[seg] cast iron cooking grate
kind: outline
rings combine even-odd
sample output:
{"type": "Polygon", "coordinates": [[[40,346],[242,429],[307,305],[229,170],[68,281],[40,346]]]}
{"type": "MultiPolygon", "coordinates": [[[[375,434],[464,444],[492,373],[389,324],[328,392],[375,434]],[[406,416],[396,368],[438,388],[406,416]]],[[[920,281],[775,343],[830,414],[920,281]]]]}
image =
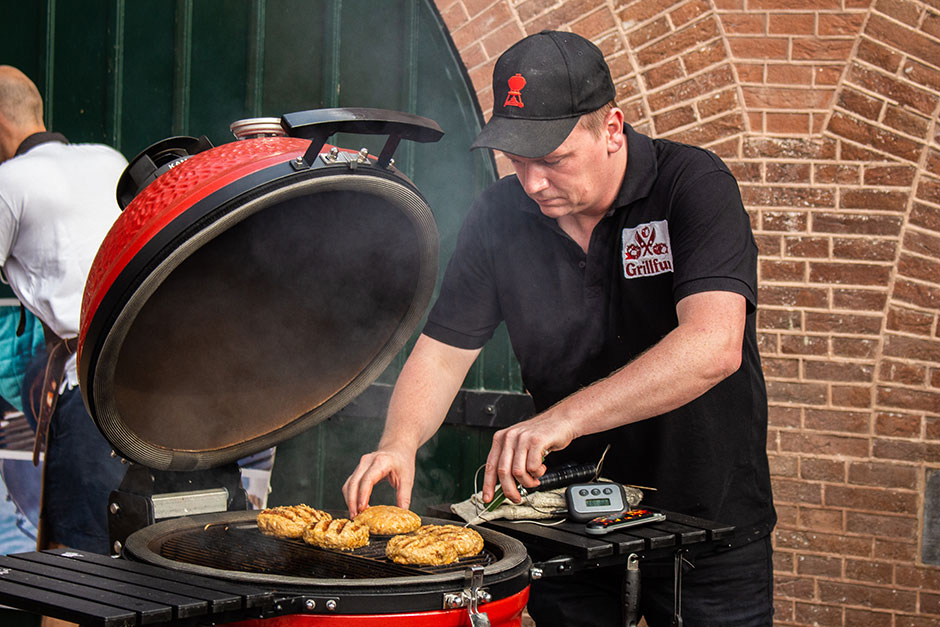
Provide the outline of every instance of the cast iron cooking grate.
{"type": "Polygon", "coordinates": [[[317,578],[364,579],[435,574],[464,570],[470,565],[487,565],[499,560],[493,549],[486,544],[480,554],[443,566],[414,566],[398,564],[385,557],[385,547],[390,536],[371,536],[369,545],[352,551],[334,551],[309,545],[300,540],[286,540],[263,535],[254,524],[216,523],[197,529],[171,533],[159,539],[153,551],[169,560],[216,569],[265,574],[317,578]]]}

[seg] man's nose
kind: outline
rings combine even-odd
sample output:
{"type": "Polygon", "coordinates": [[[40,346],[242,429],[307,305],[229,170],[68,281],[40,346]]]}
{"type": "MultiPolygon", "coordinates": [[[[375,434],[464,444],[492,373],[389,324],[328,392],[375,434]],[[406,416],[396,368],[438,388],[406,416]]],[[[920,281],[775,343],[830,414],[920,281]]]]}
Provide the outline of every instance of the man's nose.
{"type": "Polygon", "coordinates": [[[535,164],[526,164],[523,183],[524,191],[530,196],[534,195],[548,187],[548,180],[543,169],[535,164]]]}

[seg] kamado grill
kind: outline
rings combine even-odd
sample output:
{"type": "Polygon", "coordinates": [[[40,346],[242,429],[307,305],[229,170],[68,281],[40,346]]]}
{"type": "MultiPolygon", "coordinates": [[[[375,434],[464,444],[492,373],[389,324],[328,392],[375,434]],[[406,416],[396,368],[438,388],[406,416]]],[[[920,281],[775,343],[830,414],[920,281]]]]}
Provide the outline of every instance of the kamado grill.
{"type": "Polygon", "coordinates": [[[527,599],[531,563],[521,542],[497,532],[480,528],[485,544],[482,554],[445,567],[403,567],[384,558],[385,537],[374,536],[369,546],[343,553],[261,535],[240,485],[236,461],[292,437],[334,414],[372,383],[406,343],[428,305],[436,278],[438,246],[433,216],[418,189],[393,166],[392,155],[400,140],[436,142],[443,133],[434,121],[407,114],[369,109],[332,109],[288,114],[279,119],[248,120],[232,125],[240,140],[214,148],[205,138],[176,137],[152,145],[130,163],[116,190],[124,210],[101,246],[85,285],[77,365],[85,402],[98,427],[121,457],[133,462],[119,490],[112,494],[108,513],[114,551],[127,560],[60,549],[0,558],[0,603],[88,625],[211,624],[241,622],[243,626],[344,625],[518,625],[527,599]],[[379,157],[324,144],[336,131],[388,136],[379,157]]]}

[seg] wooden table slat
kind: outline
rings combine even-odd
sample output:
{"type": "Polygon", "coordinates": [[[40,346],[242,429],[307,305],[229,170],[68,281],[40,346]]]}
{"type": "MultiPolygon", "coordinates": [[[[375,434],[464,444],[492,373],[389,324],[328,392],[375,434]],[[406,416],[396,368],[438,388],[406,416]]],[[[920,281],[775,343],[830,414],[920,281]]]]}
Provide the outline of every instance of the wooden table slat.
{"type": "Polygon", "coordinates": [[[139,611],[141,607],[150,606],[168,608],[171,614],[168,618],[182,618],[205,615],[210,612],[206,601],[186,596],[173,594],[150,587],[146,582],[130,582],[71,569],[63,570],[58,562],[45,563],[31,560],[0,557],[0,565],[15,572],[33,575],[49,581],[59,580],[82,590],[76,594],[105,603],[139,611]]]}
{"type": "MultiPolygon", "coordinates": [[[[140,574],[159,579],[164,579],[194,587],[193,595],[211,602],[225,600],[231,597],[242,597],[246,603],[246,607],[257,607],[273,599],[273,593],[259,588],[254,585],[202,576],[126,559],[117,559],[102,555],[90,553],[84,553],[75,559],[132,573],[140,574]]],[[[58,549],[50,552],[60,555],[68,551],[66,549],[58,549]]]]}
{"type": "MultiPolygon", "coordinates": [[[[191,575],[176,571],[88,553],[80,553],[64,550],[36,553],[17,554],[13,556],[37,562],[51,564],[95,577],[102,577],[149,587],[158,590],[190,599],[194,604],[185,603],[185,615],[192,615],[197,606],[207,606],[206,610],[210,613],[228,612],[245,606],[245,596],[217,588],[226,588],[223,581],[219,586],[214,585],[216,580],[191,575]]],[[[255,598],[270,598],[270,593],[265,594],[255,588],[254,594],[255,598]]]]}
{"type": "Polygon", "coordinates": [[[705,530],[707,535],[707,541],[716,541],[730,536],[735,530],[734,526],[673,512],[666,512],[668,521],[674,522],[705,530]]]}
{"type": "Polygon", "coordinates": [[[632,535],[628,533],[618,532],[614,532],[601,536],[596,537],[602,537],[613,546],[616,554],[623,555],[628,555],[632,553],[639,553],[644,551],[648,548],[648,543],[645,538],[632,535]]]}
{"type": "Polygon", "coordinates": [[[675,534],[679,545],[682,546],[697,544],[707,541],[708,537],[707,530],[686,525],[668,519],[659,523],[658,527],[664,531],[668,531],[675,534]]]}
{"type": "Polygon", "coordinates": [[[117,585],[109,589],[88,586],[82,583],[59,579],[55,570],[41,567],[34,572],[19,569],[17,565],[25,563],[21,560],[10,560],[0,557],[0,566],[3,570],[2,581],[10,581],[32,587],[38,590],[69,596],[117,608],[135,613],[140,624],[151,624],[170,621],[173,617],[173,605],[142,598],[117,585]]]}
{"type": "Polygon", "coordinates": [[[46,552],[38,553],[15,554],[8,557],[24,562],[23,569],[27,568],[26,564],[45,565],[49,567],[66,571],[69,580],[93,588],[102,589],[111,585],[116,589],[129,590],[128,586],[136,586],[136,595],[160,602],[164,602],[173,607],[175,618],[187,618],[209,614],[209,602],[192,596],[189,588],[182,584],[171,586],[164,580],[156,580],[143,576],[135,576],[126,572],[84,562],[75,559],[46,552]]]}
{"type": "Polygon", "coordinates": [[[135,627],[138,623],[137,614],[131,611],[71,596],[25,586],[13,581],[0,577],[0,602],[17,608],[90,627],[135,627]]]}
{"type": "Polygon", "coordinates": [[[524,543],[530,542],[545,550],[555,550],[572,555],[579,558],[591,559],[614,554],[614,549],[610,542],[596,539],[567,530],[564,522],[556,527],[549,527],[528,523],[511,523],[506,520],[489,521],[486,526],[516,538],[524,543]]]}
{"type": "Polygon", "coordinates": [[[605,537],[612,541],[621,535],[632,537],[642,538],[646,544],[646,549],[651,550],[669,548],[677,545],[676,536],[672,533],[666,533],[657,527],[643,525],[633,527],[625,528],[621,531],[616,531],[606,534],[605,537]]]}

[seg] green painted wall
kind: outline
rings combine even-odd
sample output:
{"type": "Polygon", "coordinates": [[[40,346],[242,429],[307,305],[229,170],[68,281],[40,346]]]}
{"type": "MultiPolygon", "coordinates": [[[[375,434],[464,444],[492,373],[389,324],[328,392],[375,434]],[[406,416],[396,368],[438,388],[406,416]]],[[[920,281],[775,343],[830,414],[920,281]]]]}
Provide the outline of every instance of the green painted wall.
{"type": "MultiPolygon", "coordinates": [[[[495,167],[487,153],[467,150],[481,124],[481,116],[461,64],[433,6],[428,0],[29,0],[1,0],[0,63],[18,66],[36,82],[45,98],[47,125],[76,142],[109,142],[130,158],[154,142],[173,135],[207,135],[216,145],[233,140],[227,126],[237,119],[334,106],[376,107],[413,112],[436,120],[447,133],[438,144],[403,143],[396,155],[396,165],[412,178],[428,199],[441,233],[441,271],[453,250],[457,229],[474,195],[495,178],[495,167]]],[[[272,502],[306,502],[323,506],[340,506],[339,486],[359,457],[377,442],[382,419],[372,416],[335,418],[280,446],[272,502]]],[[[450,424],[421,452],[422,462],[415,495],[419,504],[469,495],[473,470],[484,460],[491,434],[478,428],[450,424]]],[[[470,373],[466,386],[477,389],[521,391],[520,377],[505,333],[502,329],[470,373]]],[[[345,147],[381,149],[380,138],[337,136],[329,141],[345,147]]],[[[379,381],[393,384],[407,348],[379,381]]]]}

